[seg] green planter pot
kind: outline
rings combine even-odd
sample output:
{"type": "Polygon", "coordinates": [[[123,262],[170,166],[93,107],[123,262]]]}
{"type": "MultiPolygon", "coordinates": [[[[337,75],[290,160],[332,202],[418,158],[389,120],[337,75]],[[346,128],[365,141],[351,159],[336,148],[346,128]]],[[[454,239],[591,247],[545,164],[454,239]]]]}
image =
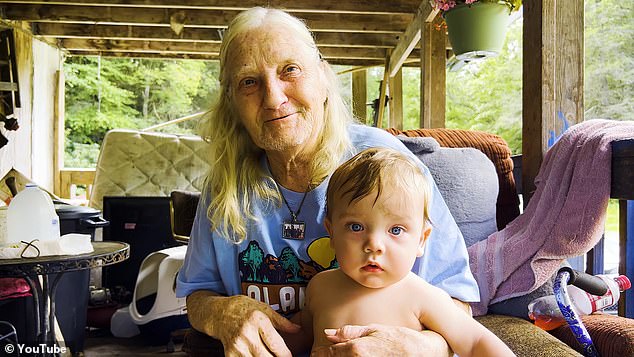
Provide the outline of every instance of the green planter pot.
{"type": "Polygon", "coordinates": [[[465,60],[470,60],[484,58],[498,55],[503,46],[508,26],[510,8],[505,4],[476,2],[470,5],[460,4],[443,14],[445,21],[447,24],[448,36],[454,53],[458,59],[465,60]]]}

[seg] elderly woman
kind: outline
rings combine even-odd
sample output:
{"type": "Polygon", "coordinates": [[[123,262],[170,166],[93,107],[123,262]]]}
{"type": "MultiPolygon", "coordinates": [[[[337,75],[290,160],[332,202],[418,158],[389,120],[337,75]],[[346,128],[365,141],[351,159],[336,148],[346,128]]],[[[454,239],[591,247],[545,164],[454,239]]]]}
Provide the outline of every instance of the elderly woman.
{"type": "MultiPolygon", "coordinates": [[[[198,211],[184,263],[177,280],[177,296],[186,296],[189,319],[194,328],[221,341],[226,355],[285,356],[303,347],[286,344],[300,327],[286,319],[303,307],[304,288],[312,276],[337,264],[328,242],[328,235],[323,225],[326,187],[330,176],[337,166],[356,153],[370,147],[389,147],[412,155],[395,137],[381,130],[353,123],[352,117],[339,92],[337,79],[329,64],[323,60],[310,32],[301,21],[280,10],[253,8],[240,14],[233,20],[224,36],[220,52],[220,91],[216,102],[208,114],[203,133],[210,146],[209,160],[211,167],[198,211]]],[[[461,235],[435,185],[430,213],[434,228],[425,252],[430,259],[415,264],[413,271],[432,284],[444,289],[467,311],[469,307],[461,302],[476,301],[479,296],[477,286],[469,269],[466,249],[461,235]]],[[[418,332],[400,327],[373,325],[340,328],[341,342],[331,345],[327,353],[380,355],[382,350],[389,354],[406,355],[420,353],[446,356],[449,348],[440,335],[429,331],[418,332]]],[[[425,167],[429,181],[433,180],[425,167]]]]}

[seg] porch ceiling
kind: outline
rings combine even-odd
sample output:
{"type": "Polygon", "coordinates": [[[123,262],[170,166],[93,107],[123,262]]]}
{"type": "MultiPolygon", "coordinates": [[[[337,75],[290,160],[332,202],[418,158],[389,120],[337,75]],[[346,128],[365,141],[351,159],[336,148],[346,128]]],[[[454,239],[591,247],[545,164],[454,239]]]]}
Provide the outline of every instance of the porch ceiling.
{"type": "Polygon", "coordinates": [[[436,15],[427,0],[295,0],[288,1],[276,0],[96,0],[40,1],[24,0],[0,1],[0,19],[27,22],[33,34],[73,55],[97,55],[123,57],[217,59],[222,34],[228,23],[239,11],[255,6],[268,6],[282,8],[305,20],[314,33],[321,52],[328,61],[334,64],[366,66],[384,64],[389,50],[393,50],[392,62],[403,62],[407,65],[419,65],[420,54],[416,30],[420,28],[420,14],[428,18],[436,15]],[[415,44],[414,50],[408,53],[415,44]]]}

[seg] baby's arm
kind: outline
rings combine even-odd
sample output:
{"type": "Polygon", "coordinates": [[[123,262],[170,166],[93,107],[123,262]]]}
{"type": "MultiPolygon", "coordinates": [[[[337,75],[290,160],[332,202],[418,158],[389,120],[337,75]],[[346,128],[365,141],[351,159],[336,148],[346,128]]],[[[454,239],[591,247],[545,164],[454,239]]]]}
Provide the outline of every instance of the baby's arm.
{"type": "Polygon", "coordinates": [[[456,306],[449,296],[443,291],[437,288],[429,286],[429,293],[424,299],[426,307],[420,318],[421,323],[428,329],[436,332],[442,335],[455,353],[462,357],[475,356],[515,356],[515,354],[496,336],[466,313],[456,306]]]}

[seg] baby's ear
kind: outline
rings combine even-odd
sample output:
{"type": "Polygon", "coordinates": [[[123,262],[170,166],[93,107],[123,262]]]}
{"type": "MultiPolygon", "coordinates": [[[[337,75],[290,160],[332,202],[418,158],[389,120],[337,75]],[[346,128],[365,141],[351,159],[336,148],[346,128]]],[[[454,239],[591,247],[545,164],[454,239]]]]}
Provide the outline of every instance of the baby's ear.
{"type": "Polygon", "coordinates": [[[420,238],[419,244],[417,248],[417,257],[421,257],[424,253],[425,244],[430,234],[432,229],[430,225],[426,225],[424,228],[420,238]]]}
{"type": "Polygon", "coordinates": [[[327,216],[324,220],[324,226],[329,235],[332,241],[332,228],[331,224],[332,224],[329,218],[327,216]]]}

